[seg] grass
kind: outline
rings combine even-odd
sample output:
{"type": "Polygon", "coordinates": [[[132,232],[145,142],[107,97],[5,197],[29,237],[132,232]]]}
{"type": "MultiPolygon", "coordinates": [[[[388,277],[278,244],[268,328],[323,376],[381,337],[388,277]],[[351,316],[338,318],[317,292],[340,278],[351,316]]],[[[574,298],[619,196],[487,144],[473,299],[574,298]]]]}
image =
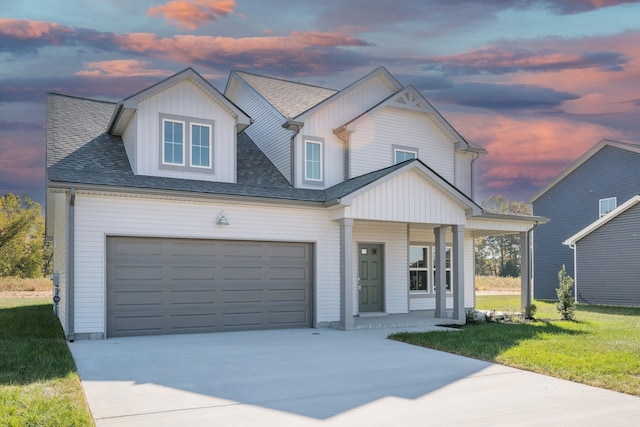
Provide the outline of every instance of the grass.
{"type": "Polygon", "coordinates": [[[475,276],[475,286],[476,290],[481,291],[520,291],[520,277],[509,277],[487,276],[475,276]]]}
{"type": "Polygon", "coordinates": [[[0,277],[0,291],[50,291],[53,285],[49,278],[24,279],[15,277],[0,277]]]}
{"type": "Polygon", "coordinates": [[[1,298],[0,303],[0,426],[93,426],[93,420],[88,408],[73,359],[65,341],[61,327],[53,315],[49,298],[1,298]]]}
{"type": "MultiPolygon", "coordinates": [[[[420,333],[404,333],[392,335],[392,339],[510,366],[552,376],[634,395],[640,396],[640,308],[589,306],[578,306],[576,313],[576,321],[562,321],[554,303],[535,301],[537,308],[536,318],[541,320],[524,323],[488,323],[465,326],[461,331],[420,333]]],[[[477,296],[477,309],[515,312],[519,310],[520,301],[519,296],[477,296]]]]}

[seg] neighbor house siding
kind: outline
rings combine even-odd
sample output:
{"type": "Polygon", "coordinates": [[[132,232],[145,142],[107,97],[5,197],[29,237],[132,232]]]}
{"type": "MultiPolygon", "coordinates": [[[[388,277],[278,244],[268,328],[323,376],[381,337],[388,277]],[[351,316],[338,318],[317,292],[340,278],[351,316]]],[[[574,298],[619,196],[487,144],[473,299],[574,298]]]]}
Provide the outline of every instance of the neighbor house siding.
{"type": "Polygon", "coordinates": [[[136,144],[137,138],[137,116],[135,113],[133,119],[131,120],[122,136],[122,138],[126,153],[129,160],[130,165],[134,174],[138,174],[137,157],[137,148],[136,144]]]}
{"type": "Polygon", "coordinates": [[[573,276],[573,252],[569,247],[562,244],[564,240],[581,230],[599,218],[599,199],[617,197],[618,206],[640,192],[640,175],[637,170],[640,163],[640,154],[611,146],[605,146],[600,150],[533,202],[533,214],[549,218],[550,222],[537,228],[534,233],[534,297],[538,299],[557,299],[555,289],[558,285],[557,273],[564,264],[568,273],[573,276]]]}
{"type": "Polygon", "coordinates": [[[466,220],[465,210],[461,207],[456,205],[443,193],[431,185],[416,172],[410,171],[398,175],[355,197],[349,206],[344,208],[345,216],[357,219],[376,219],[392,221],[417,222],[435,224],[464,224],[466,220]]]}
{"type": "Polygon", "coordinates": [[[58,273],[60,290],[59,292],[60,300],[58,308],[58,317],[66,333],[68,333],[67,316],[67,301],[68,277],[67,273],[68,251],[68,206],[67,195],[64,193],[55,193],[52,197],[54,198],[53,221],[53,273],[58,273]]]}
{"type": "Polygon", "coordinates": [[[637,204],[621,214],[599,228],[595,230],[576,243],[577,277],[578,302],[599,304],[640,306],[640,204],[637,204]]]}
{"type": "Polygon", "coordinates": [[[407,313],[409,308],[407,295],[408,289],[407,271],[408,259],[407,225],[400,223],[378,222],[355,222],[353,230],[353,267],[354,299],[353,313],[359,313],[358,298],[359,298],[357,284],[358,280],[358,243],[384,244],[384,312],[389,313],[407,313]]]}
{"type": "Polygon", "coordinates": [[[351,177],[362,175],[394,164],[393,151],[393,145],[416,148],[420,159],[428,166],[449,182],[454,183],[454,144],[442,131],[430,117],[424,113],[391,107],[386,107],[365,118],[356,126],[355,130],[351,135],[350,155],[351,159],[351,177]]]}
{"type": "Polygon", "coordinates": [[[284,117],[279,113],[274,108],[258,95],[244,83],[238,83],[233,93],[232,101],[241,108],[247,114],[252,118],[252,125],[247,128],[245,132],[258,146],[287,179],[291,180],[291,141],[292,131],[282,127],[285,121],[284,117]]]}
{"type": "Polygon", "coordinates": [[[236,120],[225,107],[190,80],[185,80],[139,103],[137,113],[137,138],[138,174],[155,176],[223,182],[235,182],[236,148],[236,120]],[[191,119],[200,119],[214,122],[212,131],[213,173],[208,172],[179,171],[160,168],[161,154],[161,121],[160,114],[174,115],[191,119]]]}
{"type": "Polygon", "coordinates": [[[314,244],[314,307],[318,322],[334,322],[340,319],[339,234],[339,223],[329,220],[327,212],[321,208],[297,208],[241,203],[143,199],[139,198],[98,196],[79,194],[76,198],[76,257],[75,294],[76,298],[75,333],[101,333],[105,331],[105,256],[106,235],[127,236],[158,237],[307,242],[314,244]],[[221,226],[215,224],[216,215],[223,209],[231,225],[221,226]]]}

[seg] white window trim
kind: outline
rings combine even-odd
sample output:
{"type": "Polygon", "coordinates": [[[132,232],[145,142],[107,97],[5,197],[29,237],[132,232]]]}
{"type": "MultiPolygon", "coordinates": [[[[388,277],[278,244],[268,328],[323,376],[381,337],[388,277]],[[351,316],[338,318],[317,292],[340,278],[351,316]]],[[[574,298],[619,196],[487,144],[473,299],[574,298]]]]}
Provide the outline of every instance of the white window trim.
{"type": "Polygon", "coordinates": [[[305,138],[304,141],[304,181],[314,183],[322,183],[324,179],[324,141],[309,138],[305,138]],[[319,170],[319,178],[315,178],[309,177],[309,169],[307,166],[308,160],[307,156],[308,152],[307,151],[309,144],[315,144],[320,147],[319,170]]]}
{"type": "Polygon", "coordinates": [[[162,145],[161,162],[163,165],[174,166],[185,166],[185,148],[187,144],[185,128],[186,128],[186,122],[181,120],[174,119],[168,118],[163,118],[161,127],[162,131],[161,142],[162,145]],[[165,134],[165,122],[178,123],[182,124],[182,163],[169,162],[165,162],[165,147],[166,143],[165,134]]]}
{"type": "Polygon", "coordinates": [[[603,217],[604,216],[608,213],[610,212],[617,207],[617,197],[611,197],[607,198],[599,199],[599,218],[603,217]],[[614,208],[607,212],[603,213],[602,210],[602,203],[606,201],[610,201],[613,200],[614,204],[614,208]]]}
{"type": "Polygon", "coordinates": [[[202,118],[197,118],[163,113],[159,113],[159,133],[158,140],[160,145],[158,159],[158,166],[160,170],[165,170],[181,172],[214,174],[215,170],[214,161],[216,160],[215,155],[215,121],[202,118]],[[165,151],[164,138],[165,140],[164,126],[165,122],[182,123],[183,127],[183,163],[168,163],[164,161],[165,151]],[[192,151],[192,125],[209,127],[209,167],[199,166],[193,165],[191,157],[192,151]]]}
{"type": "Polygon", "coordinates": [[[396,157],[398,152],[406,153],[410,153],[413,154],[415,159],[419,159],[419,153],[418,148],[414,147],[410,147],[397,145],[394,144],[392,148],[392,162],[394,165],[399,163],[400,162],[396,162],[396,157]]]}
{"type": "MultiPolygon", "coordinates": [[[[408,285],[410,296],[415,297],[435,297],[435,271],[436,245],[433,243],[426,244],[418,243],[410,243],[409,247],[417,247],[428,248],[428,253],[426,262],[427,268],[427,290],[410,290],[410,282],[408,285]]],[[[450,267],[445,267],[445,281],[447,272],[449,272],[450,280],[451,282],[450,289],[445,291],[448,296],[453,295],[453,270],[454,266],[453,247],[446,245],[444,250],[450,252],[450,267]]],[[[410,281],[410,271],[422,271],[425,269],[417,268],[408,267],[408,277],[410,281]]]]}
{"type": "Polygon", "coordinates": [[[197,121],[193,121],[189,123],[190,137],[189,143],[190,155],[190,167],[195,168],[208,170],[212,168],[213,158],[213,126],[209,124],[203,123],[197,121]],[[198,165],[193,164],[193,127],[198,126],[205,127],[209,129],[209,146],[208,144],[209,151],[208,166],[204,166],[198,165]]]}

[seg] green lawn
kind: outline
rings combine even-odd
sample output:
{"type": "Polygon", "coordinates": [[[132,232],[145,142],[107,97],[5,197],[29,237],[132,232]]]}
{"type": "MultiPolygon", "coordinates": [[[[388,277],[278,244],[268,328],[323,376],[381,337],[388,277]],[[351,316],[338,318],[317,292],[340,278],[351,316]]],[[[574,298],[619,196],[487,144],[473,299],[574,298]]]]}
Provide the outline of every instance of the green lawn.
{"type": "Polygon", "coordinates": [[[17,299],[0,298],[0,426],[94,426],[93,421],[87,406],[73,359],[65,341],[61,327],[53,315],[49,298],[40,299],[26,298],[17,299]]]}
{"type": "MultiPolygon", "coordinates": [[[[419,333],[404,333],[392,335],[392,339],[515,367],[548,375],[640,396],[640,308],[579,306],[576,312],[576,321],[561,321],[554,303],[535,301],[537,308],[536,321],[524,323],[489,323],[465,326],[462,331],[419,333]]],[[[498,296],[477,296],[477,309],[519,312],[519,296],[498,296]]]]}

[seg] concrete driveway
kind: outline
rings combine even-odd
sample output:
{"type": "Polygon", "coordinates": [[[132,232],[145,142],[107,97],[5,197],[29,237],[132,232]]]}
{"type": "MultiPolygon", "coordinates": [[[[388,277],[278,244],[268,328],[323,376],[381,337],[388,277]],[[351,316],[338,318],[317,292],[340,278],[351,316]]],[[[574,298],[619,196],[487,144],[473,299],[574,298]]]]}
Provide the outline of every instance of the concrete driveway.
{"type": "Polygon", "coordinates": [[[339,331],[328,329],[286,330],[127,338],[69,343],[97,426],[429,426],[486,426],[595,425],[636,426],[640,417],[639,398],[384,339],[390,330],[339,331]]]}

